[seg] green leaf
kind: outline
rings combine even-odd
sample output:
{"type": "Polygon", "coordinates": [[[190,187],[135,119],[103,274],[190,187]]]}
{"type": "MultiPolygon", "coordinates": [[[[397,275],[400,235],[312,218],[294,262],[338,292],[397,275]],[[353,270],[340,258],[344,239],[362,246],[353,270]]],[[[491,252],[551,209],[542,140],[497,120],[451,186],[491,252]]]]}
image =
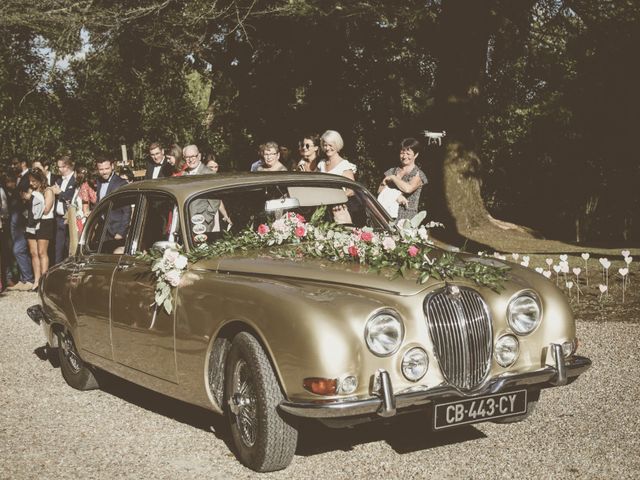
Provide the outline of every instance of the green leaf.
{"type": "Polygon", "coordinates": [[[418,228],[422,222],[426,217],[427,213],[426,211],[420,211],[410,220],[411,226],[414,228],[418,228]]]}

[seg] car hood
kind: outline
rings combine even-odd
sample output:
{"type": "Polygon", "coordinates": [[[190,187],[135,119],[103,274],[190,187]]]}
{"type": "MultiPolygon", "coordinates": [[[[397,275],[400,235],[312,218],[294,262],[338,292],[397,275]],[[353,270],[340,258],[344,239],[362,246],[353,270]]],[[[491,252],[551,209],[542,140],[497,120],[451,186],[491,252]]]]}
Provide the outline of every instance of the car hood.
{"type": "MultiPolygon", "coordinates": [[[[386,269],[379,272],[364,265],[350,262],[342,262],[319,258],[289,258],[276,255],[266,250],[262,250],[198,261],[193,268],[197,270],[212,270],[220,272],[247,275],[316,282],[377,290],[400,295],[414,295],[426,289],[430,289],[443,284],[442,280],[432,278],[423,284],[419,284],[416,272],[410,271],[403,276],[395,276],[394,270],[386,269]]],[[[507,291],[515,291],[525,288],[530,288],[546,290],[554,286],[542,276],[531,270],[509,262],[505,262],[490,258],[483,258],[462,252],[456,254],[462,259],[500,268],[508,268],[509,272],[503,286],[507,291]]],[[[451,281],[458,284],[465,284],[481,291],[487,291],[488,287],[482,287],[469,279],[457,278],[451,281]]],[[[435,257],[445,252],[435,248],[430,257],[435,257]]]]}
{"type": "Polygon", "coordinates": [[[379,272],[356,263],[331,261],[327,259],[306,258],[302,259],[283,258],[263,251],[214,259],[201,260],[194,265],[194,269],[206,269],[246,275],[252,275],[282,279],[292,279],[371,289],[402,295],[413,295],[429,287],[435,281],[430,281],[425,284],[419,284],[416,275],[412,273],[408,274],[404,277],[395,277],[392,269],[379,272]]]}

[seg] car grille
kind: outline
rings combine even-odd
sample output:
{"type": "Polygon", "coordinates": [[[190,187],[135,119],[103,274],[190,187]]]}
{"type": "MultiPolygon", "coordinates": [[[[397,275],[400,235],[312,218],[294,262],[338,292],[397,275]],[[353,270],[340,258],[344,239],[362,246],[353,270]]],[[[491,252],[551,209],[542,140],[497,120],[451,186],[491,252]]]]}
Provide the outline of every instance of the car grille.
{"type": "Polygon", "coordinates": [[[424,309],[430,334],[441,370],[446,380],[461,390],[469,390],[479,385],[485,378],[489,370],[492,351],[492,331],[487,306],[478,293],[468,288],[452,286],[448,286],[427,296],[424,303],[424,309]]]}

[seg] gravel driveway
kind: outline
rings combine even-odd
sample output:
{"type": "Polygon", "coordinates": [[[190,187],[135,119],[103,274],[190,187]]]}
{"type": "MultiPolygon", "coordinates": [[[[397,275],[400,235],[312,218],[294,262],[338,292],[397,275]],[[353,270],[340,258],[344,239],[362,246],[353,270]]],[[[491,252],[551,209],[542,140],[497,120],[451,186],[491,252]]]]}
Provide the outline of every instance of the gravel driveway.
{"type": "Polygon", "coordinates": [[[241,466],[229,449],[230,439],[223,420],[208,411],[161,396],[106,374],[103,389],[82,393],[67,386],[58,369],[44,357],[42,331],[28,318],[24,310],[37,301],[35,293],[12,292],[0,294],[0,320],[4,339],[0,348],[0,479],[49,478],[158,478],[185,479],[276,478],[285,479],[318,478],[476,478],[640,478],[640,357],[639,352],[640,324],[579,322],[578,329],[582,345],[580,352],[593,360],[594,367],[571,386],[543,391],[537,411],[525,422],[509,425],[486,423],[434,435],[422,415],[400,416],[391,425],[371,424],[348,430],[331,430],[312,423],[302,429],[298,450],[291,466],[285,471],[259,475],[241,466]]]}

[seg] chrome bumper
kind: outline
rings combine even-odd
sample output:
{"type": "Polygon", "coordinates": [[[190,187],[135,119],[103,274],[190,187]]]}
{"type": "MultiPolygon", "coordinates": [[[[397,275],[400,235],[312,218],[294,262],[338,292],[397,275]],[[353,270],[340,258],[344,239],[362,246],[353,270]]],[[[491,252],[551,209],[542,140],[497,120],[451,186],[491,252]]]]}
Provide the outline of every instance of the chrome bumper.
{"type": "Polygon", "coordinates": [[[38,325],[45,323],[49,324],[51,322],[47,318],[40,304],[37,304],[32,306],[27,309],[27,313],[31,320],[38,325]]]}
{"type": "MultiPolygon", "coordinates": [[[[447,385],[441,385],[426,389],[395,394],[388,372],[382,370],[380,374],[380,390],[375,397],[363,399],[349,399],[330,401],[301,403],[284,401],[279,405],[282,410],[295,416],[311,418],[336,418],[376,414],[382,417],[389,417],[395,415],[398,409],[428,404],[433,401],[466,396],[457,389],[447,385]]],[[[563,358],[561,345],[551,344],[551,348],[555,353],[556,365],[545,367],[535,371],[521,374],[511,374],[507,373],[494,378],[479,390],[468,396],[473,396],[497,393],[513,387],[530,386],[535,385],[539,388],[547,388],[557,386],[566,385],[569,379],[577,377],[590,368],[592,362],[587,357],[573,356],[567,359],[563,358]]]]}

